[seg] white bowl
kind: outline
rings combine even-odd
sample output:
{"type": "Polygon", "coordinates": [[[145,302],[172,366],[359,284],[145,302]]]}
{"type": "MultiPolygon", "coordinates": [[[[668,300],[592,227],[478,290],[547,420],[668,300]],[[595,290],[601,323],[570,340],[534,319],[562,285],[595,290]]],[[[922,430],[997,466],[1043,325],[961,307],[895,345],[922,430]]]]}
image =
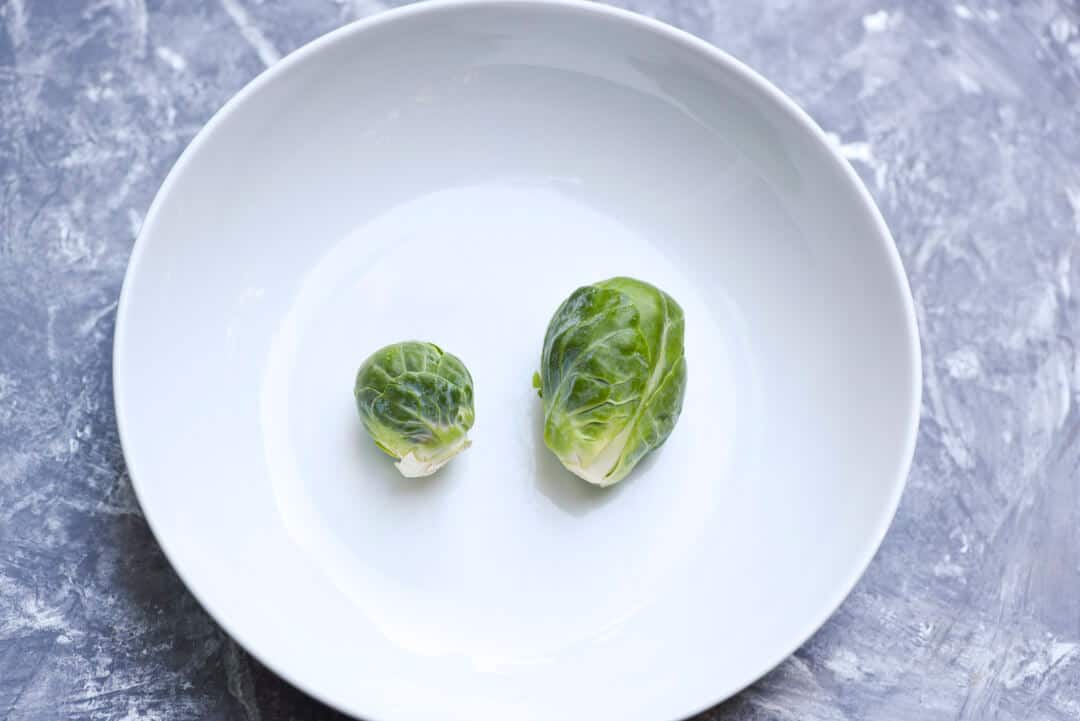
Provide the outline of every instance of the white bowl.
{"type": "Polygon", "coordinates": [[[891,237],[865,189],[807,116],[759,76],[707,44],[653,20],[599,5],[549,0],[461,0],[410,6],[340,29],[294,53],[243,89],[201,132],[171,172],[148,214],[125,280],[114,343],[116,407],[126,458],[146,519],[181,577],[214,618],[257,658],[300,688],[343,711],[375,721],[578,719],[662,720],[687,716],[732,694],[778,663],[817,629],[851,589],[879,545],[897,505],[912,454],[920,397],[920,361],[911,298],[891,237]],[[540,402],[530,384],[551,312],[578,285],[624,274],[652,281],[685,307],[689,388],[682,417],[668,443],[611,490],[591,488],[564,470],[542,443],[540,402]],[[355,368],[377,346],[412,338],[434,341],[466,361],[477,383],[473,447],[432,478],[406,481],[364,435],[351,397],[355,368]]]}

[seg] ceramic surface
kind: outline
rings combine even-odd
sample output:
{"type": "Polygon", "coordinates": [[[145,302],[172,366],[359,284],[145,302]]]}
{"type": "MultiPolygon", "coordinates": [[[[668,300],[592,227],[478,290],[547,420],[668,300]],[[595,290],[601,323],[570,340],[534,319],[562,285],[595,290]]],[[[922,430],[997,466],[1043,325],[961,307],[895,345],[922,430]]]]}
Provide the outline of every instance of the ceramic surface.
{"type": "Polygon", "coordinates": [[[281,62],[228,103],[181,157],[150,210],[131,261],[118,313],[114,362],[118,422],[135,488],[154,533],[193,594],[243,646],[299,687],[344,711],[378,721],[421,719],[674,719],[696,712],[745,686],[788,655],[820,625],[850,590],[879,544],[896,508],[914,446],[921,372],[911,298],[890,234],[855,174],[807,117],[761,78],[704,43],[651,20],[600,6],[555,2],[470,1],[418,5],[334,32],[281,62]],[[595,490],[566,472],[541,443],[540,403],[530,384],[548,318],[574,287],[614,275],[639,276],[669,291],[686,309],[689,388],[683,416],[669,442],[615,489],[595,490]],[[434,341],[463,358],[477,382],[473,448],[430,479],[404,480],[361,431],[350,391],[355,368],[374,348],[408,337],[434,341]]]}

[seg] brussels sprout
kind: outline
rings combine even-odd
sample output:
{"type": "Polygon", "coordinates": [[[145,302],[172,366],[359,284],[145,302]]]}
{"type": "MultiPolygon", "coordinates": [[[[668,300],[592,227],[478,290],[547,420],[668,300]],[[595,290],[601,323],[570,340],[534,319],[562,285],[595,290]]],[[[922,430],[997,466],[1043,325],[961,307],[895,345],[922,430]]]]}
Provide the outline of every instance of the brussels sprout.
{"type": "Polygon", "coordinates": [[[406,341],[382,348],[370,356],[358,370],[354,390],[358,410],[364,426],[378,447],[399,461],[395,464],[404,477],[429,476],[470,445],[467,433],[474,421],[473,382],[468,370],[459,359],[430,342],[406,341]]]}
{"type": "Polygon", "coordinates": [[[687,367],[684,355],[684,318],[682,309],[669,295],[649,284],[632,278],[619,277],[577,289],[556,311],[548,327],[544,343],[540,372],[534,375],[533,385],[538,388],[544,405],[544,441],[568,470],[594,485],[607,486],[622,480],[644,456],[664,443],[680,416],[687,380],[687,367]]]}

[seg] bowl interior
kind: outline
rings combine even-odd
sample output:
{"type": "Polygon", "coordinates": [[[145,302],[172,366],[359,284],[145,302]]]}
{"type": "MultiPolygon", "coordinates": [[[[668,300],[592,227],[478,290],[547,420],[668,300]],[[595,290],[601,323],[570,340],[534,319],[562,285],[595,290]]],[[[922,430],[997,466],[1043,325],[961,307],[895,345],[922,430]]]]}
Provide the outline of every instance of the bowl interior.
{"type": "Polygon", "coordinates": [[[808,121],[775,91],[740,66],[673,31],[624,13],[583,4],[469,2],[415,7],[334,34],[297,54],[254,83],[211,122],[171,174],[144,226],[126,283],[117,334],[117,404],[125,450],[143,508],[165,550],[195,594],[242,644],[299,687],[346,711],[372,719],[655,719],[685,716],[740,689],[792,651],[839,604],[871,557],[894,511],[911,453],[919,374],[909,295],[890,239],[865,192],[808,121]],[[542,444],[540,402],[530,384],[549,315],[576,286],[616,275],[639,276],[669,291],[686,309],[689,386],[683,416],[667,444],[618,487],[596,490],[567,473],[542,444]],[[433,478],[404,480],[362,433],[350,393],[356,367],[375,348],[408,337],[434,341],[464,359],[477,382],[474,446],[433,478]]]}

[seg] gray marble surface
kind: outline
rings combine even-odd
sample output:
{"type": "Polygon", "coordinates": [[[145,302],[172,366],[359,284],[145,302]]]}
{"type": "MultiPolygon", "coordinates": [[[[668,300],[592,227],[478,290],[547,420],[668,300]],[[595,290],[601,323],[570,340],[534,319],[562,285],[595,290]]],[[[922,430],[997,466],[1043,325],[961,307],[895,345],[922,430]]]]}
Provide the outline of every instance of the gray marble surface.
{"type": "MultiPolygon", "coordinates": [[[[917,455],[899,514],[878,556],[852,596],[812,640],[757,685],[699,717],[718,721],[795,720],[1080,719],[1080,187],[1080,5],[1073,1],[787,0],[632,0],[630,6],[708,39],[757,68],[805,107],[829,131],[867,183],[891,226],[912,281],[924,342],[925,390],[917,455]]],[[[133,239],[154,193],[176,156],[214,110],[265,66],[331,28],[383,8],[380,0],[0,0],[0,719],[25,720],[338,719],[338,715],[292,689],[240,650],[200,609],[157,549],[134,499],[119,448],[111,399],[110,355],[117,294],[133,239]]]]}

